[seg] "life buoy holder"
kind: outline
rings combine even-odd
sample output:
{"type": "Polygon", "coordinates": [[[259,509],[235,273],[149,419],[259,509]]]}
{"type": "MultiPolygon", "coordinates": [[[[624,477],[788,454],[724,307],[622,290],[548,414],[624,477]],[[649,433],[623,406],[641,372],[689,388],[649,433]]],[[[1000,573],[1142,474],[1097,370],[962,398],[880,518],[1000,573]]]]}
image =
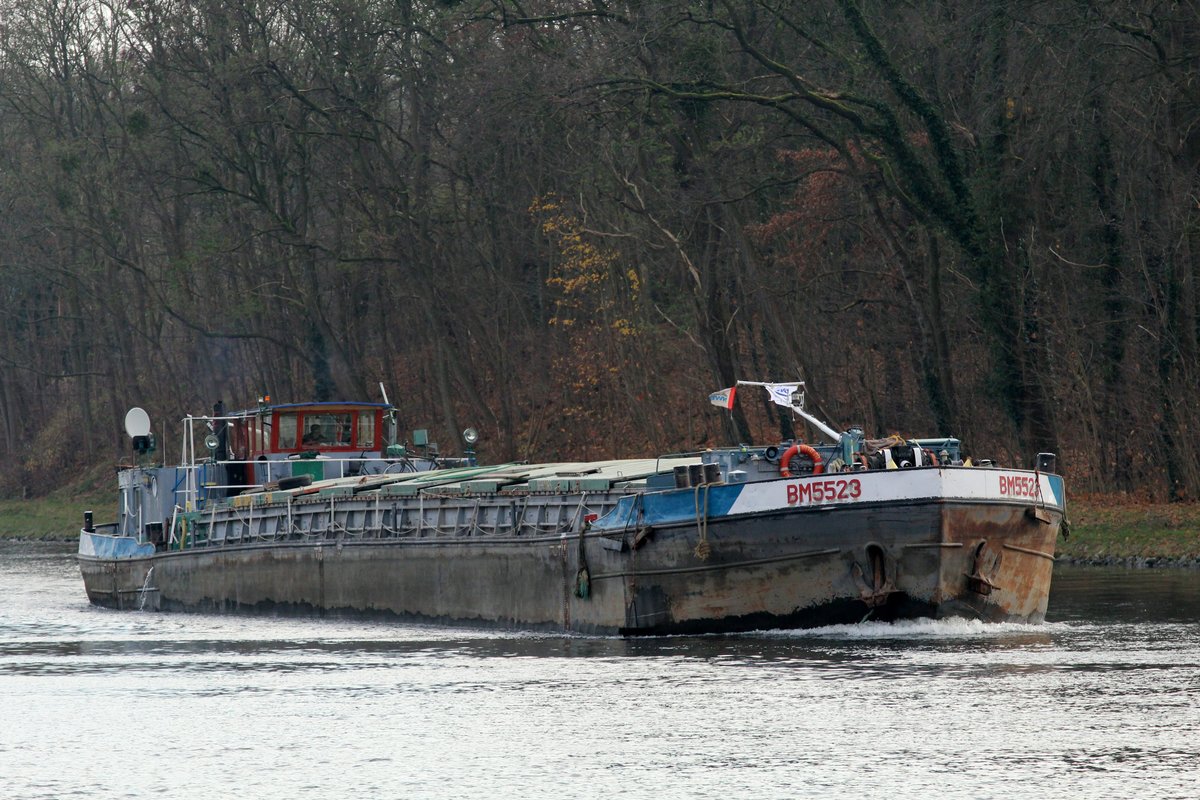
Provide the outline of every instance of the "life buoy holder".
{"type": "Polygon", "coordinates": [[[821,474],[823,470],[823,463],[821,455],[812,447],[806,444],[793,444],[782,455],[779,462],[779,472],[781,477],[786,478],[792,477],[790,469],[790,462],[793,457],[803,454],[813,461],[813,475],[821,474]]]}

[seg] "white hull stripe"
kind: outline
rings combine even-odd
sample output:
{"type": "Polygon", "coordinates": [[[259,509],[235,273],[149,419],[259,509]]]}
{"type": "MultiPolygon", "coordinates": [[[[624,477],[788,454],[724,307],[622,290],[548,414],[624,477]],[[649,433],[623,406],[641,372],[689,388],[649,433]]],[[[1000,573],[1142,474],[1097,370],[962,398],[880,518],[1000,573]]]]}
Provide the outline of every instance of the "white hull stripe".
{"type": "Polygon", "coordinates": [[[930,467],[898,470],[841,473],[760,482],[671,490],[624,498],[612,512],[592,524],[593,529],[615,530],[642,524],[654,525],[696,519],[699,514],[711,519],[731,515],[754,515],[806,508],[847,508],[862,504],[904,504],[923,501],[982,503],[992,502],[1037,505],[1062,511],[1065,501],[1062,477],[1020,470],[950,467],[930,467]]]}

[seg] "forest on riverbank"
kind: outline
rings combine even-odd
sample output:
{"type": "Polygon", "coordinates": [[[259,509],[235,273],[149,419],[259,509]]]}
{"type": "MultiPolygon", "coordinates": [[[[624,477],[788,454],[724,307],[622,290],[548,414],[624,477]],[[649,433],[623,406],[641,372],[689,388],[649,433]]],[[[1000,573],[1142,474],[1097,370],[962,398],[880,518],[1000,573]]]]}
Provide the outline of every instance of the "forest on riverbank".
{"type": "Polygon", "coordinates": [[[1024,466],[1036,451],[1055,451],[1072,490],[1174,501],[1200,498],[1200,6],[1163,0],[968,3],[868,0],[657,2],[463,0],[0,0],[0,495],[31,496],[129,452],[121,421],[132,404],[147,408],[158,427],[224,402],[378,399],[382,382],[407,428],[427,427],[450,453],[462,427],[477,426],[485,460],[622,456],[793,436],[793,422],[763,397],[744,393],[731,415],[708,405],[707,395],[740,379],[805,380],[809,409],[841,428],[857,423],[873,434],[959,435],[974,454],[1024,466]]]}

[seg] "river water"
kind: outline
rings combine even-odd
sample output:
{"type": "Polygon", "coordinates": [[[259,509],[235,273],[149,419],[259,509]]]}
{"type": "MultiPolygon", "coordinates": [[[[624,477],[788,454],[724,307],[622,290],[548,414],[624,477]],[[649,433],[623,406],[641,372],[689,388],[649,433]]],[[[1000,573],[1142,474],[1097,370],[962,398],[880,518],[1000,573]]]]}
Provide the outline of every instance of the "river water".
{"type": "Polygon", "coordinates": [[[1063,568],[1055,576],[1050,619],[1043,625],[988,625],[958,621],[843,626],[800,632],[626,640],[486,632],[346,620],[116,612],[89,606],[72,556],[64,545],[0,544],[0,798],[13,798],[605,798],[969,797],[974,798],[1200,797],[1200,571],[1063,568]]]}

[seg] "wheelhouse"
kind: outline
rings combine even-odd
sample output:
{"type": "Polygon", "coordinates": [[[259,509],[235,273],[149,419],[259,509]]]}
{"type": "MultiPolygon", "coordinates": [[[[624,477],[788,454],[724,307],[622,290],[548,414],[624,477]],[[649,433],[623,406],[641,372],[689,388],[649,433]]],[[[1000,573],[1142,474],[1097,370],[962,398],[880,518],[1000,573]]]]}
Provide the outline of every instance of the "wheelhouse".
{"type": "Polygon", "coordinates": [[[377,453],[383,449],[391,421],[391,406],[384,404],[338,402],[276,405],[239,415],[229,421],[229,448],[231,456],[254,460],[261,456],[290,456],[303,453],[377,453]]]}
{"type": "MultiPolygon", "coordinates": [[[[382,468],[377,462],[394,439],[394,408],[387,403],[323,402],[272,405],[265,399],[255,408],[226,414],[218,405],[212,417],[190,419],[205,420],[213,434],[212,456],[227,468],[231,492],[264,484],[291,475],[305,474],[316,480],[370,472],[382,468]]],[[[195,451],[185,440],[185,454],[195,451]]]]}

